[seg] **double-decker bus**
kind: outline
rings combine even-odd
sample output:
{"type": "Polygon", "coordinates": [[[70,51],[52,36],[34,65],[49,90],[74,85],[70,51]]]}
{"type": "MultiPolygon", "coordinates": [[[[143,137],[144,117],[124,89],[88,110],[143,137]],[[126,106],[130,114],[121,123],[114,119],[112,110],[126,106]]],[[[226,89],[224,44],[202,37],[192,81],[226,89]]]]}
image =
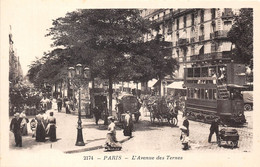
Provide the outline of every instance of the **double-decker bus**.
{"type": "Polygon", "coordinates": [[[184,73],[184,85],[187,89],[187,95],[185,113],[184,113],[190,120],[194,120],[209,123],[218,118],[224,123],[229,125],[240,124],[244,124],[246,121],[244,114],[244,106],[243,97],[241,91],[245,90],[245,65],[241,64],[237,64],[232,61],[221,62],[221,60],[214,63],[206,62],[194,63],[191,67],[185,68],[184,73]]]}

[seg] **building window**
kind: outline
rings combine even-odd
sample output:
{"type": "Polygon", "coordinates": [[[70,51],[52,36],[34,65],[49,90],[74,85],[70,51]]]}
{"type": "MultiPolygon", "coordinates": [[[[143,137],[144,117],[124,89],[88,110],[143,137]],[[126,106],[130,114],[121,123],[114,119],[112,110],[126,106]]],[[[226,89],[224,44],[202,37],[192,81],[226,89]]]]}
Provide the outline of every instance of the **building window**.
{"type": "Polygon", "coordinates": [[[186,16],[184,16],[184,27],[186,27],[186,20],[187,20],[186,16]]]}
{"type": "Polygon", "coordinates": [[[170,21],[168,24],[168,33],[172,33],[172,23],[170,21]]]}
{"type": "Polygon", "coordinates": [[[216,30],[216,24],[212,24],[212,32],[214,33],[216,30]]]}
{"type": "Polygon", "coordinates": [[[195,47],[193,45],[191,48],[191,55],[195,55],[195,47]]]}
{"type": "Polygon", "coordinates": [[[195,17],[194,13],[192,13],[191,18],[192,22],[191,23],[192,27],[194,25],[195,17]]]}
{"type": "Polygon", "coordinates": [[[187,53],[187,49],[186,47],[183,51],[184,57],[184,61],[186,61],[187,53]]]}
{"type": "Polygon", "coordinates": [[[211,9],[211,19],[215,19],[216,17],[216,9],[214,8],[215,9],[211,9]]]}
{"type": "Polygon", "coordinates": [[[201,10],[201,23],[205,22],[204,21],[204,10],[201,10]]]}
{"type": "Polygon", "coordinates": [[[200,28],[200,33],[203,37],[204,33],[204,27],[202,25],[200,28]]]}
{"type": "Polygon", "coordinates": [[[176,22],[177,26],[177,30],[179,30],[179,20],[178,18],[176,22]]]}
{"type": "Polygon", "coordinates": [[[179,55],[180,57],[179,53],[179,50],[176,50],[177,56],[179,60],[179,55]]]}

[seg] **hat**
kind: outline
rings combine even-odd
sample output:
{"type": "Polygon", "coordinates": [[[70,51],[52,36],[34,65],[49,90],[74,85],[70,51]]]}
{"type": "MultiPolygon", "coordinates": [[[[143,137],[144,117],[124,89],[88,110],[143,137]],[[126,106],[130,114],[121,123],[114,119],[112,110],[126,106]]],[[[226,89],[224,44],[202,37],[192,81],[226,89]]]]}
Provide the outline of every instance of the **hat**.
{"type": "Polygon", "coordinates": [[[13,115],[16,117],[20,115],[20,114],[18,112],[13,115]]]}

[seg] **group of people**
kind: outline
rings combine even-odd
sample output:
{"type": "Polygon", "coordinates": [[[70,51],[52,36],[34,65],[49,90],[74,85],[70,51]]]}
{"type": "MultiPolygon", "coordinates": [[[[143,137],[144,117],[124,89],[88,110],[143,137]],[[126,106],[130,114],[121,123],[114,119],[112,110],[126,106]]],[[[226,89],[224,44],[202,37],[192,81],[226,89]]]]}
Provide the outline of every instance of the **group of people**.
{"type": "MultiPolygon", "coordinates": [[[[181,133],[180,139],[182,143],[183,147],[183,150],[188,150],[189,148],[189,122],[186,116],[184,116],[184,120],[182,126],[180,127],[181,133]]],[[[225,125],[223,124],[222,124],[218,118],[215,118],[212,122],[210,128],[210,132],[208,138],[208,142],[211,143],[212,136],[215,132],[216,135],[216,139],[218,143],[219,139],[219,126],[220,124],[225,125]]]]}
{"type": "Polygon", "coordinates": [[[70,114],[73,109],[74,112],[77,101],[76,98],[72,99],[74,98],[69,98],[65,97],[63,100],[59,95],[56,101],[57,102],[57,106],[58,112],[61,112],[62,110],[62,106],[64,105],[66,110],[66,114],[70,114]]]}
{"type": "MultiPolygon", "coordinates": [[[[121,149],[122,147],[122,146],[118,141],[116,137],[115,122],[114,124],[115,118],[114,116],[109,116],[108,119],[110,123],[108,127],[107,140],[106,138],[105,148],[117,148],[121,149]]],[[[123,124],[123,129],[124,136],[129,136],[130,138],[132,137],[133,125],[132,115],[131,115],[130,111],[127,111],[125,114],[123,124]]]]}
{"type": "Polygon", "coordinates": [[[14,117],[11,121],[10,126],[10,131],[14,133],[15,143],[17,144],[14,146],[19,147],[17,146],[22,147],[22,136],[28,135],[27,124],[29,121],[24,112],[20,113],[16,113],[15,112],[14,117]]]}
{"type": "MultiPolygon", "coordinates": [[[[37,142],[44,142],[47,140],[45,139],[48,135],[50,141],[56,141],[56,118],[52,115],[54,115],[52,111],[48,117],[43,111],[42,114],[39,114],[34,118],[30,121],[30,128],[31,126],[32,135],[33,139],[35,137],[37,142]]],[[[20,113],[22,114],[16,113],[15,112],[14,117],[11,121],[10,125],[10,129],[14,134],[15,141],[16,145],[14,146],[19,147],[17,146],[22,147],[22,136],[24,135],[28,135],[27,125],[29,121],[24,112],[20,113]]]]}

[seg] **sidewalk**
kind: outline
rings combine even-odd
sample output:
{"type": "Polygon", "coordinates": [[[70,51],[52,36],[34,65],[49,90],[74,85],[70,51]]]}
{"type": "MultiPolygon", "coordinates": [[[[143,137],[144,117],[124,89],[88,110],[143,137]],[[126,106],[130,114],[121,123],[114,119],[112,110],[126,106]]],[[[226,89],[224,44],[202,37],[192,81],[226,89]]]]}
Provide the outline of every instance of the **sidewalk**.
{"type": "MultiPolygon", "coordinates": [[[[9,132],[10,140],[9,144],[10,150],[32,150],[55,149],[61,151],[65,153],[72,153],[81,152],[99,149],[103,149],[105,143],[107,131],[107,126],[103,125],[103,120],[100,120],[98,125],[95,124],[94,118],[90,119],[82,118],[82,127],[83,139],[85,143],[85,146],[75,146],[76,141],[77,137],[77,126],[78,116],[73,114],[66,114],[64,108],[62,112],[58,112],[55,108],[46,112],[53,111],[56,119],[56,123],[57,127],[56,131],[57,135],[57,142],[50,142],[48,139],[44,142],[36,142],[34,137],[32,139],[32,134],[29,123],[28,128],[29,136],[22,136],[23,143],[23,147],[15,147],[14,137],[13,133],[9,132]]],[[[128,137],[123,136],[123,130],[117,127],[117,140],[122,143],[130,139],[128,137]]]]}

